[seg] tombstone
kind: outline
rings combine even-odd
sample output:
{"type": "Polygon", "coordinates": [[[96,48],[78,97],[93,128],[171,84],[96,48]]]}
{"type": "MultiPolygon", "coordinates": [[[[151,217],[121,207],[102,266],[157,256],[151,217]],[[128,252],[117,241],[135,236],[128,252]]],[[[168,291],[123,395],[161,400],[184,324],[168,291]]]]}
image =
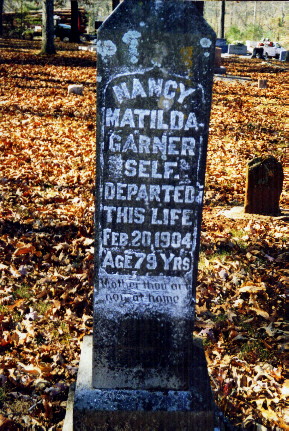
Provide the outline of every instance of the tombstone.
{"type": "Polygon", "coordinates": [[[222,67],[221,65],[222,58],[221,60],[222,49],[220,47],[216,47],[215,50],[215,62],[214,73],[217,74],[222,74],[226,73],[226,69],[223,65],[222,67]]]}
{"type": "Polygon", "coordinates": [[[258,79],[258,88],[260,89],[264,89],[268,88],[268,83],[266,79],[258,79]]]}
{"type": "Polygon", "coordinates": [[[220,68],[221,66],[221,59],[222,49],[220,47],[216,47],[215,50],[215,68],[220,68]]]}
{"type": "Polygon", "coordinates": [[[288,51],[284,49],[282,49],[279,56],[279,60],[282,61],[288,62],[289,60],[289,51],[288,51]]]}
{"type": "Polygon", "coordinates": [[[212,397],[204,355],[201,347],[192,341],[196,281],[206,154],[214,65],[215,35],[192,2],[164,0],[124,0],[99,29],[97,46],[98,60],[97,180],[94,318],[93,342],[88,339],[83,347],[74,403],[74,430],[123,430],[140,431],[213,430],[214,415],[212,397]]]}
{"type": "Polygon", "coordinates": [[[68,94],[72,94],[83,95],[83,85],[79,85],[73,84],[68,86],[68,94]]]}
{"type": "Polygon", "coordinates": [[[282,164],[277,159],[272,156],[262,158],[262,157],[255,158],[248,163],[247,168],[245,206],[245,213],[268,215],[279,215],[280,213],[279,202],[283,184],[283,171],[282,164]]]}
{"type": "Polygon", "coordinates": [[[242,44],[229,44],[228,47],[228,54],[235,55],[247,55],[247,46],[242,44]]]}
{"type": "Polygon", "coordinates": [[[216,47],[220,47],[222,49],[222,53],[227,53],[228,51],[228,46],[227,42],[225,38],[217,38],[216,41],[216,47]]]}
{"type": "Polygon", "coordinates": [[[257,41],[247,40],[246,39],[246,43],[247,51],[252,53],[253,49],[253,48],[257,47],[258,42],[257,41]]]}

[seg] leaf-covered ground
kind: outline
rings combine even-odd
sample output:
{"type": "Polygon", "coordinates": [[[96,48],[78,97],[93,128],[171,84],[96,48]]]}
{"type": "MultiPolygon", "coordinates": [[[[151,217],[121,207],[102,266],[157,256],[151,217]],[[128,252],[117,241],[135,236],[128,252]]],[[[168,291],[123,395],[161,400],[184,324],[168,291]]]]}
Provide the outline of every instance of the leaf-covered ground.
{"type": "MultiPolygon", "coordinates": [[[[65,411],[68,387],[76,379],[81,339],[92,331],[93,227],[95,159],[95,54],[71,49],[66,45],[59,45],[57,57],[39,56],[37,43],[20,41],[0,40],[0,263],[0,430],[61,430],[65,411]],[[67,88],[70,83],[84,84],[84,96],[68,95],[67,88]]],[[[240,211],[228,217],[225,212],[244,203],[246,162],[256,155],[272,154],[282,161],[285,169],[288,159],[288,136],[286,112],[288,64],[232,57],[224,60],[229,75],[251,78],[251,80],[215,80],[212,111],[199,272],[197,313],[195,335],[202,338],[205,346],[212,387],[218,407],[236,429],[265,431],[289,429],[289,415],[285,408],[285,400],[289,392],[289,380],[285,373],[288,344],[288,330],[285,319],[285,289],[289,282],[288,218],[243,215],[240,211]],[[257,89],[257,78],[268,79],[268,89],[257,89]]],[[[285,183],[280,205],[288,209],[289,183],[285,183]]]]}

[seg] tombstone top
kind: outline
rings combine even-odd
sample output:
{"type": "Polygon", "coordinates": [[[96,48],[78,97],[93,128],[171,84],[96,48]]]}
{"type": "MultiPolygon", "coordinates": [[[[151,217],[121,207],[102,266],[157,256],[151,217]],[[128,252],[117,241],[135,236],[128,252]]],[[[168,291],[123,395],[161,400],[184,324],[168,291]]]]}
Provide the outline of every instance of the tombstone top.
{"type": "Polygon", "coordinates": [[[213,31],[201,16],[193,2],[165,0],[142,0],[137,2],[133,0],[125,0],[104,23],[98,31],[97,51],[99,56],[98,61],[104,64],[103,75],[106,70],[109,76],[98,77],[98,82],[103,79],[110,79],[120,73],[131,72],[136,72],[138,68],[153,70],[161,69],[163,73],[168,75],[176,73],[196,80],[204,78],[208,72],[207,68],[210,67],[210,48],[216,39],[213,31]],[[133,8],[133,21],[131,12],[133,8]]]}

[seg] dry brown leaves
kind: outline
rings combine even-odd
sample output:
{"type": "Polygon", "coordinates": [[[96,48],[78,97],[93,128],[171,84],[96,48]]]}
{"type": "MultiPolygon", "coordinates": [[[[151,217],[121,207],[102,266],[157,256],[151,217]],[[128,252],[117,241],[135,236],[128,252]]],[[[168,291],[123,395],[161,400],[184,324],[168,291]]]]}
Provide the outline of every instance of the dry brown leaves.
{"type": "MultiPolygon", "coordinates": [[[[95,58],[92,53],[60,50],[58,57],[48,58],[37,55],[37,46],[32,42],[0,41],[0,113],[1,117],[0,162],[0,351],[0,430],[19,429],[60,430],[65,412],[68,386],[75,379],[78,366],[80,343],[84,335],[91,333],[92,320],[93,226],[95,130],[95,58]],[[67,95],[67,86],[72,83],[84,85],[84,96],[67,95]]],[[[233,58],[226,60],[227,73],[253,78],[248,83],[215,81],[208,160],[207,183],[201,246],[196,327],[195,334],[204,340],[213,391],[218,405],[234,424],[249,430],[269,430],[288,429],[284,398],[288,395],[288,379],[285,374],[286,333],[284,306],[285,287],[288,282],[288,222],[276,218],[256,217],[227,219],[221,210],[243,204],[246,161],[256,155],[270,153],[282,159],[285,146],[285,98],[286,64],[233,58]],[[257,78],[269,79],[268,90],[257,90],[257,78]]],[[[287,185],[281,199],[284,207],[289,190],[287,185]]]]}
{"type": "MultiPolygon", "coordinates": [[[[242,206],[244,202],[246,163],[254,157],[270,153],[282,161],[285,169],[288,144],[288,113],[286,109],[287,94],[285,85],[289,70],[288,65],[275,61],[267,62],[232,57],[224,61],[228,74],[252,79],[250,80],[215,80],[206,182],[207,189],[204,212],[200,255],[197,318],[195,334],[204,339],[212,386],[217,404],[223,412],[238,429],[255,430],[289,430],[289,415],[286,409],[289,392],[286,372],[288,345],[288,323],[285,319],[285,295],[289,280],[288,221],[270,217],[242,215],[228,218],[223,211],[235,205],[242,206]],[[257,89],[257,79],[268,79],[268,89],[257,89]]],[[[288,210],[289,196],[289,185],[286,181],[281,198],[281,207],[288,210]]]]}

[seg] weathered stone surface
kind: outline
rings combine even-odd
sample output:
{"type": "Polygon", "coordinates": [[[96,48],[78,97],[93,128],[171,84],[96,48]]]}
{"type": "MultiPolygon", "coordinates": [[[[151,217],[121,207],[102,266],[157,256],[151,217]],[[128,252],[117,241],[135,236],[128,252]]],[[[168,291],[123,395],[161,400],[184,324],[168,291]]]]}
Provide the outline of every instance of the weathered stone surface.
{"type": "Polygon", "coordinates": [[[72,94],[83,95],[83,85],[79,85],[73,84],[68,86],[68,94],[72,94]]]}
{"type": "Polygon", "coordinates": [[[220,68],[221,66],[221,59],[222,49],[220,47],[216,47],[215,50],[215,68],[220,68]]]}
{"type": "Polygon", "coordinates": [[[221,67],[222,60],[221,56],[222,52],[222,48],[220,47],[216,47],[215,50],[215,62],[214,73],[217,74],[221,74],[226,73],[226,68],[222,66],[221,67]]]}
{"type": "Polygon", "coordinates": [[[287,51],[284,49],[285,50],[281,50],[279,59],[281,60],[279,61],[283,61],[288,62],[289,60],[289,51],[287,51]]]}
{"type": "Polygon", "coordinates": [[[269,215],[276,215],[280,214],[279,202],[283,183],[283,171],[282,164],[277,159],[272,156],[263,158],[261,157],[255,158],[248,163],[247,170],[246,186],[245,207],[245,213],[269,215]]]}
{"type": "Polygon", "coordinates": [[[213,430],[214,415],[212,397],[203,350],[192,342],[195,294],[207,141],[214,67],[215,35],[198,12],[193,2],[165,0],[124,0],[98,31],[98,78],[96,232],[94,318],[93,344],[84,342],[74,400],[74,431],[140,431],[213,430]]]}
{"type": "Polygon", "coordinates": [[[263,89],[267,88],[268,87],[268,83],[267,80],[263,79],[258,79],[258,88],[263,89]]]}
{"type": "Polygon", "coordinates": [[[247,53],[247,49],[246,45],[241,45],[229,44],[228,47],[228,54],[237,55],[246,55],[247,53]]]}
{"type": "Polygon", "coordinates": [[[222,38],[217,38],[216,41],[216,47],[220,47],[222,49],[222,53],[227,53],[228,51],[228,45],[226,39],[222,38]]]}
{"type": "MultiPolygon", "coordinates": [[[[204,354],[202,348],[196,341],[193,345],[193,360],[192,365],[193,384],[189,391],[160,391],[112,389],[96,389],[92,387],[92,342],[91,337],[85,337],[82,350],[76,387],[74,397],[74,430],[80,431],[108,431],[112,430],[125,431],[174,431],[178,430],[185,431],[213,430],[214,422],[214,413],[212,397],[204,354]]],[[[66,431],[71,431],[70,424],[67,420],[65,426],[66,431]]]]}
{"type": "Polygon", "coordinates": [[[182,1],[144,1],[124,0],[98,31],[98,160],[97,164],[98,184],[96,222],[96,270],[94,312],[93,386],[99,389],[189,390],[192,384],[191,360],[192,356],[191,334],[194,315],[195,282],[196,278],[206,153],[214,62],[215,34],[196,10],[192,2],[182,1]]]}

